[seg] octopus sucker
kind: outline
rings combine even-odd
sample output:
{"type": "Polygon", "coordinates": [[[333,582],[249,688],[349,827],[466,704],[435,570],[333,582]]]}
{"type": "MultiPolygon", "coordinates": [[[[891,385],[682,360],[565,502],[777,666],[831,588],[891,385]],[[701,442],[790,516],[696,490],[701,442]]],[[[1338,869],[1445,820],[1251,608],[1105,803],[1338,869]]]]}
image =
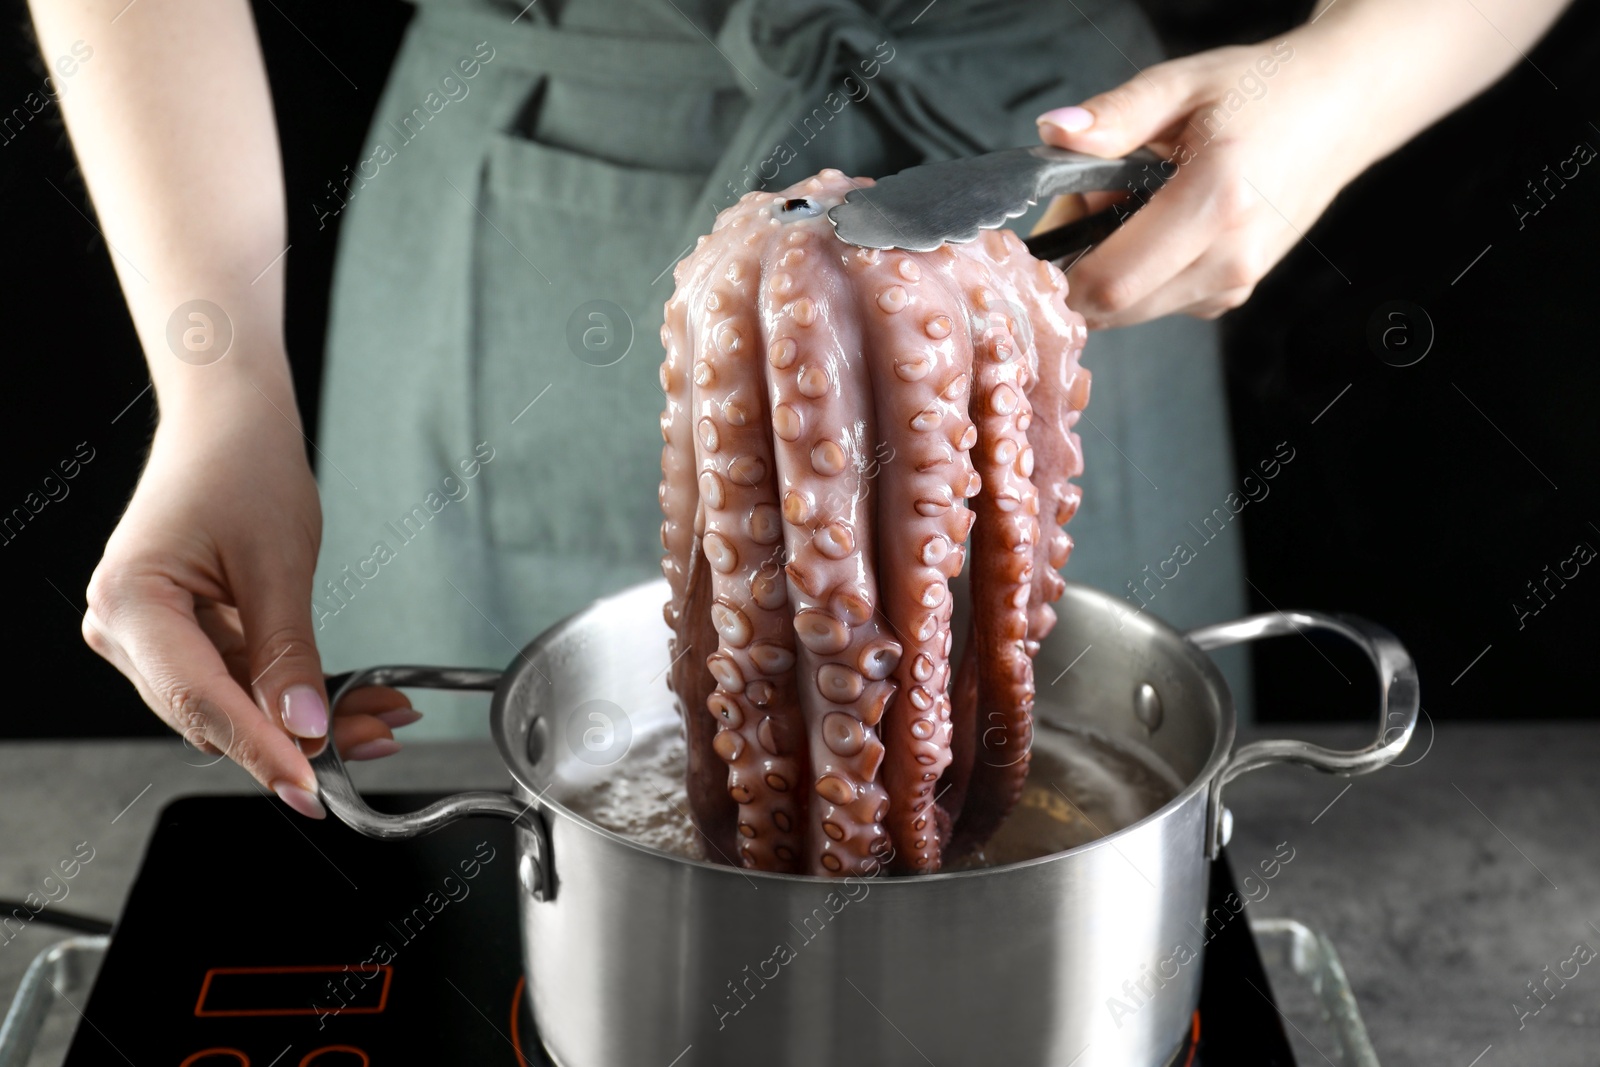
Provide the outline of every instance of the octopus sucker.
{"type": "Polygon", "coordinates": [[[825,214],[863,181],[828,171],[779,193],[753,192],[719,215],[713,230],[676,269],[663,332],[663,566],[672,594],[664,613],[673,630],[671,684],[684,713],[692,815],[722,859],[765,870],[831,875],[936,872],[957,850],[982,843],[1016,804],[1028,769],[1034,695],[1032,658],[1052,624],[1070,540],[1060,528],[1076,510],[1082,457],[1074,426],[1088,395],[1088,373],[1078,365],[1084,321],[1065,306],[1066,281],[1007,231],[926,253],[858,249],[839,242],[825,214]],[[961,664],[951,663],[954,579],[970,558],[973,626],[961,664]]]}
{"type": "Polygon", "coordinates": [[[676,628],[687,591],[687,572],[692,550],[699,551],[693,528],[698,499],[693,433],[688,411],[692,387],[687,371],[689,357],[687,311],[684,301],[676,299],[667,302],[661,336],[667,353],[661,367],[660,380],[667,401],[661,420],[664,444],[661,458],[662,478],[659,495],[663,516],[661,536],[664,552],[662,567],[672,593],[664,612],[668,625],[676,628]]]}
{"type": "Polygon", "coordinates": [[[953,746],[951,762],[945,774],[940,780],[936,800],[946,823],[953,824],[963,810],[977,755],[978,657],[974,654],[976,621],[968,624],[964,645],[965,651],[955,672],[948,696],[951,712],[952,735],[970,743],[953,746]]]}
{"type": "Polygon", "coordinates": [[[794,410],[801,428],[793,440],[776,439],[776,480],[784,501],[783,530],[797,660],[795,676],[810,752],[804,861],[809,874],[869,874],[889,840],[881,821],[887,793],[877,774],[884,750],[876,727],[887,692],[871,654],[887,652],[897,661],[901,649],[882,632],[872,608],[878,597],[874,559],[873,480],[866,478],[867,442],[875,437],[868,370],[859,356],[864,339],[851,310],[833,305],[829,293],[847,293],[838,264],[791,240],[804,231],[794,231],[767,254],[793,279],[793,290],[781,294],[769,286],[759,297],[764,326],[786,355],[793,343],[793,360],[769,360],[765,371],[771,410],[794,410]]]}
{"type": "Polygon", "coordinates": [[[1030,478],[1019,473],[1015,460],[1028,443],[1022,425],[1031,413],[1023,383],[1029,363],[1009,330],[995,325],[975,345],[972,412],[978,428],[975,465],[987,488],[972,503],[977,519],[972,532],[972,595],[975,618],[982,620],[968,654],[977,657],[977,752],[959,829],[962,838],[980,842],[990,836],[1019,799],[1028,768],[1032,737],[1033,671],[1027,648],[1029,606],[1033,580],[1033,547],[1038,538],[1037,491],[1030,478]]]}
{"type": "Polygon", "coordinates": [[[716,632],[715,653],[706,660],[717,686],[707,701],[719,718],[712,749],[727,766],[726,792],[738,803],[735,846],[744,864],[765,870],[798,871],[804,838],[801,823],[804,804],[796,789],[806,778],[805,728],[797,719],[794,682],[795,644],[790,615],[766,587],[777,563],[777,496],[770,477],[774,464],[770,417],[755,343],[761,332],[752,295],[743,283],[726,281],[731,276],[748,280],[756,265],[736,257],[715,278],[712,289],[692,319],[696,340],[695,387],[689,415],[696,427],[696,463],[705,530],[700,541],[713,595],[709,613],[716,632]],[[751,685],[770,684],[772,695],[758,706],[751,685]]]}
{"type": "Polygon", "coordinates": [[[673,655],[669,679],[683,709],[687,752],[687,796],[692,820],[711,846],[707,854],[733,856],[737,847],[733,841],[737,806],[729,794],[727,776],[715,749],[719,723],[707,708],[717,685],[707,652],[717,647],[717,637],[710,610],[713,594],[710,570],[696,537],[687,568],[687,589],[669,651],[673,655]]]}
{"type": "Polygon", "coordinates": [[[1034,586],[1029,615],[1029,641],[1039,642],[1052,631],[1056,618],[1052,605],[1066,590],[1059,573],[1071,554],[1072,539],[1063,527],[1075,513],[1081,496],[1071,479],[1083,473],[1082,443],[1074,429],[1090,397],[1090,375],[1078,362],[1088,334],[1076,315],[1065,311],[1066,278],[1053,264],[1041,262],[1025,281],[1038,315],[1044,317],[1045,328],[1035,327],[1033,333],[1039,356],[1040,378],[1030,397],[1034,417],[1027,434],[1033,454],[1033,478],[1039,492],[1041,534],[1035,547],[1034,586]]]}
{"type": "Polygon", "coordinates": [[[896,691],[885,710],[881,733],[886,749],[883,780],[890,799],[888,826],[898,871],[937,872],[949,820],[928,820],[936,782],[950,764],[952,733],[947,695],[938,684],[949,665],[944,642],[953,607],[948,584],[958,569],[967,527],[963,494],[973,470],[968,454],[954,447],[969,426],[966,368],[972,363],[972,347],[966,336],[952,337],[948,325],[959,296],[940,273],[924,274],[913,257],[893,252],[861,270],[856,279],[865,363],[869,367],[878,434],[888,461],[879,464],[875,485],[880,613],[902,645],[893,676],[896,691]],[[935,511],[921,501],[951,502],[935,511]]]}
{"type": "Polygon", "coordinates": [[[700,503],[696,474],[695,447],[689,412],[692,388],[688,372],[689,326],[686,303],[675,300],[667,306],[661,335],[667,354],[660,373],[667,403],[662,419],[663,437],[661,499],[664,518],[662,526],[663,566],[673,596],[663,612],[673,633],[669,649],[671,667],[668,678],[683,714],[688,754],[687,794],[691,817],[712,846],[708,852],[732,855],[735,807],[712,745],[718,727],[706,707],[716,683],[707,665],[709,653],[716,648],[716,635],[710,612],[712,595],[711,576],[695,526],[700,503]]]}

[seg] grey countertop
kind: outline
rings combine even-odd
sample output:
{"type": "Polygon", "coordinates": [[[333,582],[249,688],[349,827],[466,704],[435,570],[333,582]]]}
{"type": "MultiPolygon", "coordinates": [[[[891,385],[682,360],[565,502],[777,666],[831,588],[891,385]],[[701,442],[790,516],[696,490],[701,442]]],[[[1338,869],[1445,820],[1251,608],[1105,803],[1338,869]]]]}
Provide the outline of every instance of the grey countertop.
{"type": "MultiPolygon", "coordinates": [[[[1230,851],[1237,869],[1252,867],[1287,843],[1294,853],[1249,915],[1294,917],[1328,935],[1340,954],[1379,1057],[1384,1066],[1502,1067],[1509,1064],[1594,1066],[1600,1056],[1600,958],[1579,970],[1540,1012],[1520,1018],[1514,1004],[1534,1007],[1526,983],[1569,960],[1580,943],[1600,952],[1600,848],[1589,820],[1600,810],[1600,728],[1576,725],[1432,725],[1425,721],[1402,763],[1366,778],[1340,781],[1295,768],[1272,767],[1239,779],[1226,793],[1236,824],[1230,851]]],[[[215,765],[174,738],[169,741],[0,744],[0,897],[22,898],[86,841],[94,856],[69,883],[61,908],[110,918],[120,910],[157,814],[169,799],[192,792],[241,792],[254,786],[229,763],[215,765]]],[[[510,783],[489,742],[417,743],[395,758],[354,768],[364,788],[417,790],[502,787],[510,783]]],[[[9,998],[30,958],[62,933],[35,921],[0,947],[0,988],[9,998]]],[[[1344,727],[1264,728],[1245,736],[1292,735],[1345,748],[1365,742],[1365,731],[1344,727]]],[[[197,936],[203,936],[204,910],[191,919],[197,936]]]]}

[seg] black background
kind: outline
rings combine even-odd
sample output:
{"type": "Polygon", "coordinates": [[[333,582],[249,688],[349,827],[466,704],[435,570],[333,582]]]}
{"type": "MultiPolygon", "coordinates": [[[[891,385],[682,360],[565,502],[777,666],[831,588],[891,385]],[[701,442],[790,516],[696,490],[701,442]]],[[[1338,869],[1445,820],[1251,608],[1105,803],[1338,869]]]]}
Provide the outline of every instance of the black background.
{"type": "MultiPolygon", "coordinates": [[[[1590,717],[1599,579],[1584,569],[1520,627],[1514,599],[1533,604],[1524,585],[1571,556],[1579,541],[1600,548],[1594,465],[1600,428],[1590,411],[1599,376],[1589,321],[1597,309],[1595,246],[1600,167],[1586,167],[1520,228],[1512,203],[1581,141],[1600,150],[1600,3],[1579,0],[1544,42],[1494,88],[1358,179],[1226,326],[1229,389],[1240,475],[1288,439],[1298,456],[1243,518],[1253,608],[1310,607],[1363,614],[1393,628],[1418,658],[1426,710],[1435,718],[1590,717]],[[1424,309],[1436,336],[1425,360],[1403,369],[1382,362],[1368,344],[1369,325],[1383,305],[1399,300],[1424,309]]],[[[50,106],[0,148],[5,279],[0,298],[8,354],[0,431],[0,513],[9,513],[84,441],[95,450],[63,501],[51,503],[0,551],[0,597],[9,607],[4,663],[18,686],[0,711],[0,737],[162,733],[121,677],[87,650],[78,636],[85,584],[137,476],[154,418],[147,375],[55,107],[50,106]]],[[[356,154],[411,8],[392,0],[276,0],[255,5],[281,128],[290,210],[288,338],[308,430],[314,425],[335,224],[319,231],[311,204],[356,154]]],[[[1258,716],[1266,720],[1369,716],[1369,672],[1346,648],[1285,639],[1257,654],[1258,716]]],[[[1265,37],[1304,17],[1301,3],[1152,1],[1147,4],[1174,52],[1265,37]]],[[[0,110],[18,106],[45,78],[24,4],[3,0],[0,24],[13,29],[0,48],[0,110]]],[[[1428,327],[1413,315],[1410,335],[1420,344],[1428,327]]]]}

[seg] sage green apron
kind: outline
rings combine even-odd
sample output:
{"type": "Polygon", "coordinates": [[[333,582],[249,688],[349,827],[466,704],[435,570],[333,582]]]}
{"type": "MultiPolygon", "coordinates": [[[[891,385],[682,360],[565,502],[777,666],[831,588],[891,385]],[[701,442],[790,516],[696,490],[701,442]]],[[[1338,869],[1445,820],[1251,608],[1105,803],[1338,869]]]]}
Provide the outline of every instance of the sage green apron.
{"type": "MultiPolygon", "coordinates": [[[[659,330],[673,265],[721,208],[750,188],[779,188],[828,166],[863,175],[1036,141],[1034,116],[1119,83],[1159,57],[1154,37],[1132,5],[1118,0],[912,0],[577,0],[503,6],[482,1],[423,4],[408,31],[348,188],[316,206],[318,213],[343,215],[318,446],[325,525],[314,603],[318,642],[328,671],[399,662],[501,667],[544,628],[609,592],[659,575],[659,330]]],[[[1082,430],[1088,463],[1067,577],[1118,592],[1178,626],[1221,620],[1242,613],[1239,519],[1160,587],[1147,579],[1234,488],[1215,329],[1193,320],[1170,319],[1090,338],[1093,396],[1082,430]]],[[[428,696],[408,738],[484,735],[484,710],[428,696]]],[[[1242,706],[1249,706],[1241,660],[1227,665],[1242,706]]]]}

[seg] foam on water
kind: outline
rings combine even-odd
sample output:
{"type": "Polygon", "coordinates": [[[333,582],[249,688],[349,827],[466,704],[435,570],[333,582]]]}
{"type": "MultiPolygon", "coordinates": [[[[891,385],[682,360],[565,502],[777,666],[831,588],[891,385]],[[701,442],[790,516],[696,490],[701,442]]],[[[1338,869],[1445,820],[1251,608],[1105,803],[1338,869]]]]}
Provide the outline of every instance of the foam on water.
{"type": "Polygon", "coordinates": [[[556,798],[573,812],[605,828],[661,851],[694,859],[706,859],[704,841],[689,819],[685,774],[686,744],[681,732],[662,730],[635,739],[627,754],[610,768],[610,776],[581,784],[558,783],[552,791],[556,798]]]}
{"type": "MultiPolygon", "coordinates": [[[[1159,810],[1181,791],[1182,781],[1155,757],[1139,748],[1076,729],[1059,726],[1042,718],[1036,722],[1031,767],[1021,800],[983,850],[946,867],[949,871],[1015,864],[1076,847],[1124,828],[1159,810]]],[[[699,860],[708,859],[704,839],[689,820],[685,780],[686,745],[680,731],[662,730],[636,737],[630,751],[602,777],[554,786],[555,797],[575,814],[640,843],[676,855],[699,860]]]]}
{"type": "Polygon", "coordinates": [[[983,849],[945,868],[959,870],[1011,864],[1050,855],[1099,839],[1133,824],[1160,809],[1182,790],[1178,778],[1152,755],[1084,731],[1062,727],[1042,718],[1036,720],[1030,769],[1020,801],[983,849]]]}

